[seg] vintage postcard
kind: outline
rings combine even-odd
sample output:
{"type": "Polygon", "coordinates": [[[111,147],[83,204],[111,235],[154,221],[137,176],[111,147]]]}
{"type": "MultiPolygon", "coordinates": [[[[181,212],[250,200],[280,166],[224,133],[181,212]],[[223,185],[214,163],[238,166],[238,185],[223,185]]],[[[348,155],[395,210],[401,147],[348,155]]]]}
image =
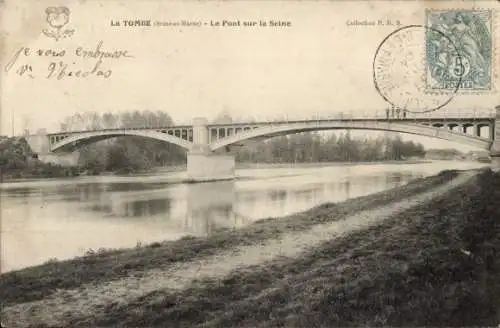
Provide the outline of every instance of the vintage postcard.
{"type": "Polygon", "coordinates": [[[385,0],[305,1],[49,0],[5,0],[1,2],[0,167],[0,327],[324,327],[353,326],[500,326],[500,1],[465,1],[385,0]]]}

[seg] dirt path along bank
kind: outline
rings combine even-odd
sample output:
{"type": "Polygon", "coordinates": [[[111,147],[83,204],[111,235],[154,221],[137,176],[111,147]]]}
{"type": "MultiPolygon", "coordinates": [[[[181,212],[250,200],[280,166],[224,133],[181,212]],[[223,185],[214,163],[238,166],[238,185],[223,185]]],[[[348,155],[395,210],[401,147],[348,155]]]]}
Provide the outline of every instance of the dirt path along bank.
{"type": "Polygon", "coordinates": [[[114,303],[125,304],[155,291],[162,290],[174,292],[188,288],[193,281],[206,278],[222,278],[235,269],[243,269],[249,266],[262,264],[280,257],[296,258],[305,252],[325,242],[353,232],[376,225],[393,216],[408,210],[415,206],[428,202],[450,190],[470,181],[477,173],[472,171],[461,172],[454,180],[429,191],[418,194],[413,197],[370,210],[360,212],[347,217],[341,221],[318,224],[305,231],[287,233],[274,240],[268,240],[258,244],[242,246],[220,253],[215,256],[177,264],[165,270],[156,269],[150,270],[139,276],[130,276],[122,279],[101,284],[89,284],[76,289],[61,290],[42,300],[18,304],[6,307],[4,313],[10,322],[16,322],[16,326],[27,327],[34,322],[41,323],[51,326],[75,324],[74,319],[97,315],[107,304],[114,303]]]}

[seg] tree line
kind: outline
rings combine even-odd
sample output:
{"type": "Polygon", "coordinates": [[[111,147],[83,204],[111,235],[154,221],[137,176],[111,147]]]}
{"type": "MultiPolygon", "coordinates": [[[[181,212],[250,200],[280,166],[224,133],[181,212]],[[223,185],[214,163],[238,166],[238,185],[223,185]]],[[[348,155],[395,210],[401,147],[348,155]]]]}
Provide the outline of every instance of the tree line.
{"type": "MultiPolygon", "coordinates": [[[[240,162],[261,163],[292,163],[366,161],[399,160],[410,157],[419,157],[424,156],[425,152],[423,145],[409,141],[405,142],[398,136],[391,138],[380,137],[374,138],[353,138],[349,132],[339,133],[326,133],[309,132],[277,137],[259,143],[252,147],[246,147],[236,150],[236,160],[240,162]]],[[[186,163],[186,151],[181,147],[156,140],[152,140],[141,137],[127,136],[128,137],[104,140],[89,144],[80,148],[80,166],[93,172],[110,171],[117,171],[122,172],[144,170],[167,165],[182,165],[186,163]]],[[[101,130],[99,129],[162,127],[174,125],[174,121],[167,113],[159,111],[155,112],[146,110],[124,112],[119,114],[109,113],[99,114],[95,112],[88,112],[67,117],[61,124],[61,131],[101,130]]],[[[231,122],[231,117],[226,113],[218,115],[212,122],[222,120],[226,123],[231,122]]]]}
{"type": "Polygon", "coordinates": [[[403,141],[399,135],[392,138],[381,137],[373,138],[353,138],[349,132],[345,132],[338,135],[331,133],[324,135],[314,132],[307,132],[292,135],[277,137],[258,144],[251,148],[244,148],[238,151],[236,158],[238,162],[266,163],[303,163],[326,162],[347,162],[400,160],[411,157],[422,157],[426,154],[424,147],[420,144],[409,141],[403,141]]]}

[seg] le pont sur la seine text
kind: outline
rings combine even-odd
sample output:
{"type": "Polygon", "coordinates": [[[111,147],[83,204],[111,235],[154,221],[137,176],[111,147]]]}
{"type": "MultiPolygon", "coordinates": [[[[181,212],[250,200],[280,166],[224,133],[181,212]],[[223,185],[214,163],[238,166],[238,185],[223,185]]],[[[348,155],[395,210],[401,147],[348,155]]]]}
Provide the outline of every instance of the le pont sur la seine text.
{"type": "Polygon", "coordinates": [[[111,20],[109,25],[116,27],[182,27],[199,27],[203,26],[212,27],[291,27],[292,25],[291,21],[281,20],[241,20],[238,19],[234,20],[209,20],[205,21],[181,20],[166,21],[142,20],[111,20]]]}

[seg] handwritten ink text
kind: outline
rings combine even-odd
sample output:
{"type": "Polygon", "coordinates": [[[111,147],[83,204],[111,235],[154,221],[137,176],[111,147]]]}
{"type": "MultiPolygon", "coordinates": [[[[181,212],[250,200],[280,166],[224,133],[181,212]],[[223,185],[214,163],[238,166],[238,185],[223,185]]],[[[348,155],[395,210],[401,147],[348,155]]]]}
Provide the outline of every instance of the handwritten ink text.
{"type": "Polygon", "coordinates": [[[69,77],[84,78],[94,76],[106,79],[113,75],[113,71],[109,68],[105,68],[104,62],[111,60],[122,60],[122,58],[133,58],[128,50],[122,49],[104,50],[103,41],[99,41],[95,47],[89,47],[80,46],[76,47],[74,51],[67,49],[35,49],[27,47],[22,47],[18,49],[7,63],[4,69],[6,74],[13,69],[18,76],[28,76],[31,78],[36,78],[37,74],[43,74],[46,79],[55,79],[60,80],[69,77]],[[39,68],[34,58],[51,58],[45,72],[39,68]],[[86,64],[89,60],[91,65],[86,64]]]}

